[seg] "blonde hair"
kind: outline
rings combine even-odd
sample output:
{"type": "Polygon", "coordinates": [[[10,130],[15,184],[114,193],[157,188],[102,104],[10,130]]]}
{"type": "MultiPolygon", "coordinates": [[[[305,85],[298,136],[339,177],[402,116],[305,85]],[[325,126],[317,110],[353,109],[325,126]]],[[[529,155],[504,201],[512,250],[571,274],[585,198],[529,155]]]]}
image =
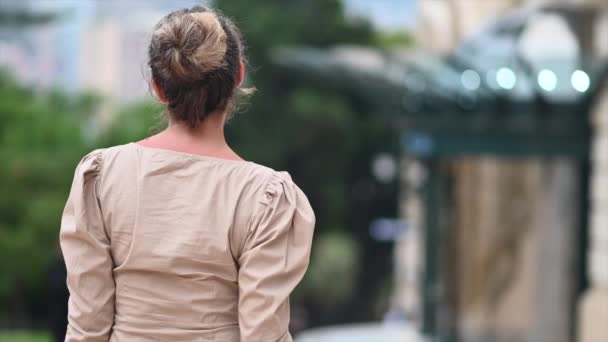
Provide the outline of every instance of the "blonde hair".
{"type": "Polygon", "coordinates": [[[205,7],[199,6],[173,12],[164,17],[157,25],[151,39],[149,50],[149,64],[153,78],[162,89],[168,101],[168,111],[173,118],[195,127],[214,111],[225,111],[232,108],[241,64],[244,60],[242,39],[239,31],[232,21],[219,13],[205,7]]]}

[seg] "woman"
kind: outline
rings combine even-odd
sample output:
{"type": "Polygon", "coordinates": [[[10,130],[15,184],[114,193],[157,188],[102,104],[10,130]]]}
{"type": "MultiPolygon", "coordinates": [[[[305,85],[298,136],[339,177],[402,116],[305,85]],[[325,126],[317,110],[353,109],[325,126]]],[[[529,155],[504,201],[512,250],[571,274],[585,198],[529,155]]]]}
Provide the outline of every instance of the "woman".
{"type": "Polygon", "coordinates": [[[207,8],[196,7],[174,12],[163,18],[155,28],[149,49],[149,61],[153,88],[159,100],[166,105],[170,120],[169,128],[140,142],[95,151],[84,157],[77,168],[69,198],[63,215],[60,238],[67,267],[70,298],[66,341],[202,341],[227,342],[242,341],[261,342],[292,341],[289,332],[289,295],[301,279],[307,268],[314,225],[314,214],[305,196],[285,172],[278,172],[240,158],[225,142],[223,128],[244,78],[243,48],[239,32],[230,20],[207,8]]]}

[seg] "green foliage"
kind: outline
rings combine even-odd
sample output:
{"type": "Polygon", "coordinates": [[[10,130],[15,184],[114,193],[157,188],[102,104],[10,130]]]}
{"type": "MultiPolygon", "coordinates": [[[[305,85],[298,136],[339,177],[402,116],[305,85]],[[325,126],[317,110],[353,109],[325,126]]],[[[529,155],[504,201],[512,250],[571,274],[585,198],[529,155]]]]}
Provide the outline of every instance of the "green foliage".
{"type": "Polygon", "coordinates": [[[235,19],[237,24],[243,32],[251,48],[250,50],[256,61],[267,52],[267,49],[278,45],[291,44],[309,45],[318,47],[329,46],[337,43],[369,45],[375,39],[374,32],[369,22],[347,18],[344,14],[342,0],[292,0],[288,1],[268,0],[258,0],[253,7],[250,1],[242,0],[216,0],[216,5],[225,14],[235,19]]]}
{"type": "Polygon", "coordinates": [[[338,305],[345,304],[351,297],[354,293],[355,289],[354,285],[359,271],[357,266],[360,250],[360,248],[352,235],[344,232],[331,232],[322,235],[318,238],[315,247],[315,252],[312,257],[309,271],[302,285],[303,288],[307,289],[312,293],[317,305],[324,310],[329,310],[338,305]]]}
{"type": "Polygon", "coordinates": [[[166,123],[165,117],[162,113],[163,109],[159,104],[149,101],[142,101],[127,106],[119,110],[110,124],[101,134],[98,138],[97,145],[104,147],[112,146],[140,140],[157,132],[163,129],[166,123]]]}
{"type": "Polygon", "coordinates": [[[3,194],[0,198],[0,254],[3,261],[0,270],[0,307],[4,307],[18,285],[24,287],[23,292],[33,288],[43,289],[47,264],[57,252],[57,243],[61,213],[69,190],[74,169],[79,159],[87,149],[80,127],[87,114],[91,112],[94,101],[90,96],[78,97],[68,97],[58,92],[38,94],[31,90],[18,86],[7,74],[0,74],[0,159],[3,165],[0,169],[0,188],[3,194]]]}
{"type": "Polygon", "coordinates": [[[0,25],[9,26],[22,27],[26,25],[31,25],[44,24],[52,21],[57,18],[57,14],[53,13],[33,13],[30,11],[24,9],[8,10],[4,9],[0,9],[0,25]]]}
{"type": "Polygon", "coordinates": [[[378,47],[383,48],[400,48],[409,47],[413,45],[415,41],[413,36],[409,32],[401,31],[395,31],[393,32],[379,32],[377,36],[377,43],[378,47]]]}
{"type": "Polygon", "coordinates": [[[18,332],[0,332],[0,342],[51,342],[51,338],[46,334],[40,333],[18,332]]]}

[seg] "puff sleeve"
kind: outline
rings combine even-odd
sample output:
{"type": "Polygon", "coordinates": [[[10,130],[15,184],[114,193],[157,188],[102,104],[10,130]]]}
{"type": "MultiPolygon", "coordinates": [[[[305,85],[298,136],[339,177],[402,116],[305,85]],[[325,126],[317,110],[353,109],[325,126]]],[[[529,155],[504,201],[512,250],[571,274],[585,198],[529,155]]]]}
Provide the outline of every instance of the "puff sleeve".
{"type": "Polygon", "coordinates": [[[301,280],[308,266],[315,220],[313,211],[305,195],[292,181],[286,172],[272,174],[258,203],[258,208],[252,219],[241,255],[238,260],[239,268],[238,282],[239,288],[239,321],[241,342],[291,342],[292,338],[288,330],[290,312],[289,307],[289,295],[301,280]]]}
{"type": "Polygon", "coordinates": [[[114,302],[115,284],[113,278],[113,263],[110,252],[110,242],[104,225],[97,193],[98,181],[102,160],[102,152],[98,150],[91,153],[82,159],[76,170],[68,200],[64,210],[61,223],[60,240],[61,248],[67,268],[67,283],[70,293],[67,334],[65,342],[87,342],[102,341],[107,342],[113,325],[114,315],[114,302]]]}

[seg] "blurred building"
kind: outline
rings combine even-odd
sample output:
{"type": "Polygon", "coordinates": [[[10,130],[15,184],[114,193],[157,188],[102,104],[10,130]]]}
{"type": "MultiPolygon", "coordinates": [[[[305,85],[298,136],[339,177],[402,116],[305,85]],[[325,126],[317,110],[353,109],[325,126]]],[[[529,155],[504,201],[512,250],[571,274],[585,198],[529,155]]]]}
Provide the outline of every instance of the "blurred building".
{"type": "Polygon", "coordinates": [[[93,23],[85,29],[82,35],[82,50],[80,54],[81,76],[81,87],[90,90],[114,101],[127,102],[143,97],[148,92],[148,83],[146,79],[146,56],[150,33],[159,16],[152,16],[137,17],[128,25],[108,19],[93,23]]]}
{"type": "MultiPolygon", "coordinates": [[[[576,334],[582,342],[599,342],[608,339],[608,236],[608,197],[604,194],[608,181],[608,131],[604,117],[608,117],[608,90],[605,73],[600,70],[595,90],[587,111],[583,105],[578,109],[581,120],[589,117],[593,134],[590,173],[584,154],[553,150],[557,155],[551,156],[544,151],[527,151],[520,155],[487,146],[486,152],[468,153],[431,165],[424,161],[406,160],[402,212],[419,230],[417,248],[424,250],[416,257],[404,257],[413,242],[405,238],[397,248],[397,272],[402,281],[397,297],[407,311],[424,322],[425,329],[455,335],[463,341],[570,341],[576,334]],[[420,281],[426,285],[423,292],[418,291],[420,281]],[[421,178],[432,183],[424,187],[421,178]],[[431,225],[439,230],[429,233],[431,225]],[[438,254],[429,249],[443,249],[438,254]],[[589,274],[580,274],[585,267],[589,274]],[[430,233],[438,234],[429,240],[430,233]]],[[[522,106],[514,112],[528,110],[525,103],[550,107],[574,103],[576,93],[560,87],[559,81],[570,78],[574,88],[576,69],[568,61],[577,61],[591,69],[594,61],[605,61],[608,56],[608,4],[604,1],[525,1],[499,0],[482,2],[462,0],[443,1],[425,0],[420,2],[421,16],[417,40],[426,50],[458,60],[482,56],[486,61],[504,63],[503,72],[511,98],[501,106],[522,106]],[[492,25],[496,19],[517,8],[517,12],[497,27],[492,25]],[[540,5],[565,13],[561,18],[551,10],[542,13],[533,11],[540,5]],[[529,70],[512,68],[522,58],[526,60],[529,70]],[[529,72],[536,77],[526,84],[526,76],[529,72]],[[483,32],[493,30],[496,34],[483,36],[483,32]]],[[[477,69],[463,72],[461,80],[464,86],[477,87],[477,83],[486,81],[486,75],[477,69]]],[[[434,143],[425,135],[412,142],[424,150],[434,143]]],[[[487,80],[496,79],[496,70],[489,70],[487,80]]],[[[491,143],[497,141],[489,138],[476,143],[491,143]]],[[[483,59],[471,64],[483,67],[483,59]]]]}
{"type": "Polygon", "coordinates": [[[194,0],[162,1],[157,1],[153,3],[141,2],[128,2],[111,0],[102,2],[93,2],[91,20],[83,27],[80,38],[82,49],[78,55],[80,68],[79,72],[81,88],[93,91],[116,103],[132,102],[148,94],[149,88],[148,82],[149,78],[147,64],[147,49],[154,26],[165,14],[172,10],[191,6],[202,3],[194,0]]]}
{"type": "Polygon", "coordinates": [[[78,66],[78,57],[80,50],[79,32],[89,16],[90,12],[90,1],[44,1],[25,0],[21,1],[0,1],[0,11],[7,13],[29,13],[31,18],[20,23],[4,24],[0,26],[0,67],[4,67],[11,72],[15,78],[24,84],[38,88],[59,87],[68,91],[75,91],[79,87],[78,66]],[[50,20],[37,21],[36,16],[51,16],[50,20]]]}
{"type": "Polygon", "coordinates": [[[36,14],[51,14],[55,17],[48,22],[38,23],[25,23],[0,26],[0,65],[11,71],[18,80],[27,85],[42,88],[57,87],[69,92],[80,91],[86,89],[97,93],[114,102],[133,101],[147,94],[148,87],[145,76],[146,50],[153,27],[162,16],[172,10],[200,4],[207,1],[187,0],[160,0],[152,2],[108,0],[104,1],[86,0],[69,0],[55,1],[23,0],[21,1],[0,1],[0,10],[36,14]]]}
{"type": "Polygon", "coordinates": [[[425,0],[421,0],[419,6],[420,16],[418,26],[416,31],[417,41],[424,48],[430,51],[441,54],[446,54],[452,51],[464,38],[480,31],[484,25],[488,24],[500,14],[506,10],[513,7],[523,1],[513,0],[466,1],[452,0],[443,1],[425,0]]]}
{"type": "Polygon", "coordinates": [[[54,84],[55,80],[59,80],[62,67],[62,62],[57,53],[57,49],[54,39],[56,31],[51,25],[44,24],[45,30],[34,30],[26,28],[17,32],[17,28],[5,29],[0,34],[0,66],[6,67],[12,75],[22,83],[34,86],[48,87],[54,84]]]}
{"type": "MultiPolygon", "coordinates": [[[[421,47],[440,54],[446,54],[452,51],[463,40],[480,31],[502,14],[515,8],[532,8],[549,4],[556,4],[578,6],[601,6],[606,1],[600,0],[490,0],[484,1],[450,0],[443,1],[427,0],[420,0],[419,5],[419,18],[416,30],[417,40],[421,47]]],[[[600,49],[606,49],[602,40],[602,35],[595,35],[596,47],[600,49]]]]}

